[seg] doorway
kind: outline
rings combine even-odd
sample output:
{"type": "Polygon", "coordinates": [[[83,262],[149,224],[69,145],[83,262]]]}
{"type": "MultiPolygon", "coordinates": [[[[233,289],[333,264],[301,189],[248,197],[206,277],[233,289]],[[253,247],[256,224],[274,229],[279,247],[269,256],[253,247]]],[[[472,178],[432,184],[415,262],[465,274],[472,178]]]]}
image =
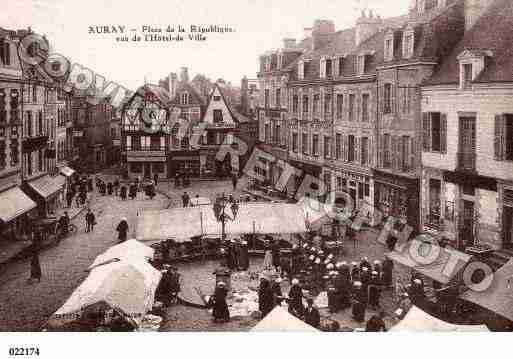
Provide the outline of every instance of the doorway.
{"type": "Polygon", "coordinates": [[[460,240],[464,247],[472,246],[474,243],[474,204],[472,201],[464,200],[462,202],[462,216],[460,232],[460,240]]]}
{"type": "Polygon", "coordinates": [[[145,178],[151,178],[151,163],[144,163],[143,176],[145,178]]]}
{"type": "Polygon", "coordinates": [[[513,249],[513,207],[508,206],[504,206],[503,211],[503,236],[504,240],[503,243],[503,247],[507,249],[513,249]]]}

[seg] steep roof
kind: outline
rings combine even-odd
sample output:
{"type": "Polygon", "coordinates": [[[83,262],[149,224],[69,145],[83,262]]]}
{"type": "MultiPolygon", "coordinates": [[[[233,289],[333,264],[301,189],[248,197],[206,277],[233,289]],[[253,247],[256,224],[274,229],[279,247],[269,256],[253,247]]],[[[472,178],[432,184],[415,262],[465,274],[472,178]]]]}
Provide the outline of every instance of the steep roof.
{"type": "Polygon", "coordinates": [[[189,99],[188,106],[193,105],[203,106],[204,104],[202,97],[200,96],[196,90],[191,84],[184,82],[180,82],[177,87],[175,98],[171,99],[171,104],[174,105],[181,105],[180,98],[180,94],[185,91],[189,93],[190,97],[189,99]]]}
{"type": "Polygon", "coordinates": [[[222,100],[225,104],[230,114],[235,122],[238,123],[239,119],[235,114],[231,104],[229,100],[228,102],[222,87],[217,83],[215,83],[213,88],[209,96],[207,105],[206,107],[204,117],[207,113],[209,108],[212,101],[213,96],[216,91],[216,89],[218,90],[221,96],[222,100]]]}
{"type": "Polygon", "coordinates": [[[510,0],[496,0],[478,20],[472,28],[466,32],[463,38],[443,62],[431,78],[424,82],[425,85],[449,84],[455,84],[459,82],[459,63],[457,58],[460,53],[467,49],[474,50],[491,50],[493,53],[493,57],[489,58],[484,69],[474,82],[480,83],[495,82],[513,82],[513,2],[510,0]]]}

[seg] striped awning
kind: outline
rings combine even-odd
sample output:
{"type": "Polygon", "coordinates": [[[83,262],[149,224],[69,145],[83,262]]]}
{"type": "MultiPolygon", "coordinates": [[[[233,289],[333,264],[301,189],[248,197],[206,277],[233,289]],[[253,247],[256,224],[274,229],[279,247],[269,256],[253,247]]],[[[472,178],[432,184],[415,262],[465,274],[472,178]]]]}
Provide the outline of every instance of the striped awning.
{"type": "Polygon", "coordinates": [[[36,192],[45,199],[56,193],[64,189],[65,184],[65,177],[61,176],[49,177],[51,176],[44,176],[33,181],[29,183],[29,186],[36,192]]]}
{"type": "Polygon", "coordinates": [[[6,223],[26,212],[36,207],[36,203],[29,198],[20,188],[15,187],[0,193],[0,220],[6,223]]]}

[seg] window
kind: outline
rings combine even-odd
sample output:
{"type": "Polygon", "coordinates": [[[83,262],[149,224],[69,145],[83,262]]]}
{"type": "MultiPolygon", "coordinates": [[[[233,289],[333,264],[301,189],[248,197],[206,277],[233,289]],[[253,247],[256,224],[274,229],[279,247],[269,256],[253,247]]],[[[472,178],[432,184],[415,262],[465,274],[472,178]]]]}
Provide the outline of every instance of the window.
{"type": "Polygon", "coordinates": [[[36,103],[37,101],[37,86],[35,85],[33,85],[32,90],[32,102],[36,103]]]}
{"type": "Polygon", "coordinates": [[[279,108],[281,107],[281,89],[277,88],[279,89],[276,89],[276,107],[279,108]]]}
{"type": "Polygon", "coordinates": [[[6,144],[5,140],[0,140],[0,169],[4,169],[6,166],[6,144]]]}
{"type": "Polygon", "coordinates": [[[325,64],[325,69],[326,77],[332,77],[333,75],[332,60],[330,59],[326,59],[325,64]]]}
{"type": "Polygon", "coordinates": [[[355,66],[356,72],[358,75],[361,75],[365,73],[365,55],[359,55],[357,56],[356,57],[356,62],[355,66]]]}
{"type": "Polygon", "coordinates": [[[299,113],[298,112],[299,100],[298,95],[294,94],[293,96],[292,103],[292,112],[295,114],[299,113]]]}
{"type": "Polygon", "coordinates": [[[495,152],[495,159],[501,161],[499,160],[513,161],[513,114],[505,114],[503,115],[497,115],[495,118],[495,138],[494,142],[495,152]]]}
{"type": "Polygon", "coordinates": [[[348,113],[348,119],[349,121],[353,121],[354,119],[354,110],[355,100],[355,96],[354,94],[350,94],[349,96],[348,113]]]}
{"type": "Polygon", "coordinates": [[[403,102],[402,107],[404,112],[402,113],[407,114],[411,113],[412,105],[412,92],[415,88],[407,86],[409,87],[403,87],[402,90],[403,96],[402,94],[403,102]]]}
{"type": "Polygon", "coordinates": [[[331,112],[332,106],[332,98],[331,94],[327,94],[325,95],[324,110],[325,114],[330,115],[332,111],[331,112]]]}
{"type": "Polygon", "coordinates": [[[386,168],[390,168],[391,166],[391,138],[390,134],[384,134],[383,137],[383,167],[386,168]]]}
{"type": "Polygon", "coordinates": [[[264,139],[265,143],[269,143],[270,141],[270,126],[269,124],[265,124],[264,129],[264,139]]]}
{"type": "Polygon", "coordinates": [[[327,136],[325,136],[324,139],[324,156],[326,159],[331,158],[331,138],[327,136]]]}
{"type": "Polygon", "coordinates": [[[414,36],[413,32],[409,32],[404,34],[403,45],[403,57],[407,59],[411,57],[412,57],[413,53],[414,43],[414,36]]]}
{"type": "Polygon", "coordinates": [[[303,95],[303,100],[302,105],[303,109],[303,113],[306,114],[309,112],[309,100],[308,95],[303,95]]]}
{"type": "Polygon", "coordinates": [[[151,144],[151,140],[150,136],[141,136],[140,139],[141,144],[141,148],[142,150],[146,150],[150,149],[151,144]]]}
{"type": "Polygon", "coordinates": [[[367,137],[362,137],[361,140],[361,164],[364,165],[368,165],[369,163],[369,142],[367,137]]]}
{"type": "Polygon", "coordinates": [[[410,150],[411,140],[410,136],[403,136],[402,135],[400,147],[401,145],[400,152],[401,150],[400,157],[400,169],[403,171],[409,171],[410,167],[411,167],[410,160],[411,159],[410,154],[410,150]]]}
{"type": "Polygon", "coordinates": [[[393,34],[391,37],[387,37],[385,41],[385,51],[384,49],[385,57],[385,61],[391,61],[393,58],[393,34]]]}
{"type": "Polygon", "coordinates": [[[142,168],[143,164],[141,163],[132,163],[131,162],[130,167],[131,172],[136,173],[142,173],[142,168]]]}
{"type": "Polygon", "coordinates": [[[462,67],[463,71],[462,86],[464,89],[467,89],[471,87],[471,85],[473,78],[473,68],[472,64],[463,64],[462,67]]]}
{"type": "Polygon", "coordinates": [[[337,133],[335,137],[335,157],[336,159],[340,159],[341,157],[341,146],[342,148],[341,139],[341,134],[337,133]]]}
{"type": "Polygon", "coordinates": [[[342,119],[343,117],[343,95],[341,94],[337,94],[336,97],[336,113],[337,119],[342,119]]]}
{"type": "Polygon", "coordinates": [[[264,92],[264,106],[266,110],[269,106],[269,101],[270,91],[269,89],[265,89],[264,92]]]}
{"type": "Polygon", "coordinates": [[[303,64],[303,74],[302,78],[306,78],[308,74],[310,66],[310,62],[309,61],[305,61],[303,64]]]}
{"type": "Polygon", "coordinates": [[[338,62],[338,76],[343,76],[344,59],[344,57],[339,57],[338,62]]]}
{"type": "Polygon", "coordinates": [[[383,99],[384,113],[391,113],[392,106],[391,103],[391,84],[385,84],[384,87],[383,95],[383,99]]]}
{"type": "Polygon", "coordinates": [[[213,96],[213,100],[217,102],[221,100],[221,96],[213,96]]]}
{"type": "Polygon", "coordinates": [[[313,99],[313,114],[316,115],[319,113],[319,109],[320,95],[318,94],[314,94],[313,99]]]}
{"type": "Polygon", "coordinates": [[[301,142],[302,149],[302,153],[304,154],[308,154],[308,134],[306,133],[302,133],[302,144],[301,142]]]}
{"type": "Polygon", "coordinates": [[[281,143],[281,127],[280,125],[276,125],[275,129],[274,138],[274,142],[276,145],[280,145],[281,143]]]}
{"type": "Polygon", "coordinates": [[[349,135],[348,138],[348,161],[350,162],[354,162],[355,160],[355,136],[353,135],[349,135]]]}
{"type": "Polygon", "coordinates": [[[140,136],[134,135],[133,138],[132,145],[132,149],[138,151],[136,150],[141,150],[141,141],[142,141],[140,136]]]}
{"type": "Polygon", "coordinates": [[[423,133],[423,150],[429,152],[437,152],[446,153],[446,115],[438,112],[433,112],[431,113],[423,113],[423,119],[422,123],[423,133]]]}
{"type": "Polygon", "coordinates": [[[44,159],[43,154],[44,154],[42,149],[39,149],[38,152],[38,169],[40,172],[43,171],[43,167],[44,159]]]}
{"type": "Polygon", "coordinates": [[[32,164],[32,152],[28,152],[26,156],[27,160],[27,173],[29,176],[32,175],[33,171],[32,164]]]}
{"type": "Polygon", "coordinates": [[[363,94],[362,97],[362,121],[367,122],[369,119],[369,94],[363,94]]]}
{"type": "Polygon", "coordinates": [[[10,45],[9,42],[4,39],[0,39],[0,59],[4,65],[10,65],[11,63],[10,45]]]}
{"type": "Polygon", "coordinates": [[[44,131],[43,122],[43,112],[40,110],[38,113],[38,134],[41,135],[42,135],[44,131]]]}
{"type": "Polygon", "coordinates": [[[429,179],[429,214],[428,223],[437,226],[440,224],[440,219],[441,211],[440,213],[441,201],[440,197],[441,189],[441,181],[437,179],[429,179]]]}
{"type": "Polygon", "coordinates": [[[315,133],[312,137],[312,153],[314,156],[318,156],[319,154],[319,136],[316,134],[315,133]]]}
{"type": "Polygon", "coordinates": [[[222,123],[223,121],[223,114],[222,110],[218,109],[214,109],[213,112],[213,120],[215,124],[222,123]]]}
{"type": "Polygon", "coordinates": [[[31,111],[27,111],[26,113],[27,117],[27,127],[26,136],[28,137],[32,137],[33,135],[33,130],[32,117],[32,113],[31,111]]]}
{"type": "Polygon", "coordinates": [[[164,146],[161,147],[161,140],[160,142],[161,137],[159,136],[151,136],[150,149],[155,151],[162,150],[164,146]]]}
{"type": "Polygon", "coordinates": [[[298,135],[297,133],[293,133],[292,136],[292,148],[293,152],[297,153],[298,151],[298,135]]]}

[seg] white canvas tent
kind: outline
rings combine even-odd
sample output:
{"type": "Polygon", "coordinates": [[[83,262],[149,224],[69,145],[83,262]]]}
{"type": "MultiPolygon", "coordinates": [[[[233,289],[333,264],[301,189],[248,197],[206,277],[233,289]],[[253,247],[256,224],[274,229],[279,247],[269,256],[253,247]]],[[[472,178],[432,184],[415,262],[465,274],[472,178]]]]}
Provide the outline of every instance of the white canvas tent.
{"type": "Polygon", "coordinates": [[[390,329],[390,331],[413,331],[446,332],[456,331],[457,332],[489,332],[488,328],[484,325],[458,325],[449,323],[432,316],[415,306],[412,306],[404,318],[400,322],[390,329]]]}
{"type": "Polygon", "coordinates": [[[487,280],[491,279],[491,283],[490,287],[483,291],[479,291],[469,290],[461,295],[460,297],[465,300],[474,303],[495,313],[500,315],[508,320],[513,321],[513,259],[510,259],[507,263],[494,273],[492,275],[494,279],[489,277],[482,281],[487,283],[487,280]]]}
{"type": "Polygon", "coordinates": [[[190,200],[190,205],[193,206],[211,205],[212,203],[210,199],[205,197],[195,197],[190,200]]]}
{"type": "Polygon", "coordinates": [[[57,310],[47,323],[50,328],[58,328],[80,319],[81,314],[90,307],[98,305],[104,306],[115,310],[138,327],[143,317],[153,306],[155,292],[161,278],[161,273],[152,267],[149,263],[139,260],[125,260],[100,266],[92,270],[89,275],[79,287],[75,290],[62,307],[57,310]]]}
{"type": "MultiPolygon", "coordinates": [[[[136,239],[143,242],[155,242],[170,239],[180,242],[188,241],[191,237],[203,235],[213,235],[221,233],[221,223],[217,221],[212,208],[208,206],[199,206],[195,207],[177,208],[157,211],[146,211],[140,214],[138,218],[136,239]]],[[[285,233],[303,233],[307,231],[304,214],[302,207],[295,204],[252,203],[240,205],[235,219],[227,221],[225,229],[227,235],[238,235],[250,233],[262,234],[285,233]]],[[[233,216],[231,210],[227,209],[226,214],[231,217],[233,216]]]]}
{"type": "Polygon", "coordinates": [[[268,332],[319,332],[319,330],[313,327],[292,315],[285,309],[283,307],[277,306],[260,321],[256,326],[251,329],[251,331],[268,332]]]}
{"type": "Polygon", "coordinates": [[[136,259],[147,260],[153,258],[154,253],[154,249],[141,243],[135,239],[131,239],[124,242],[120,244],[115,245],[111,247],[97,257],[95,259],[88,269],[90,270],[97,266],[119,260],[126,259],[136,259]]]}

